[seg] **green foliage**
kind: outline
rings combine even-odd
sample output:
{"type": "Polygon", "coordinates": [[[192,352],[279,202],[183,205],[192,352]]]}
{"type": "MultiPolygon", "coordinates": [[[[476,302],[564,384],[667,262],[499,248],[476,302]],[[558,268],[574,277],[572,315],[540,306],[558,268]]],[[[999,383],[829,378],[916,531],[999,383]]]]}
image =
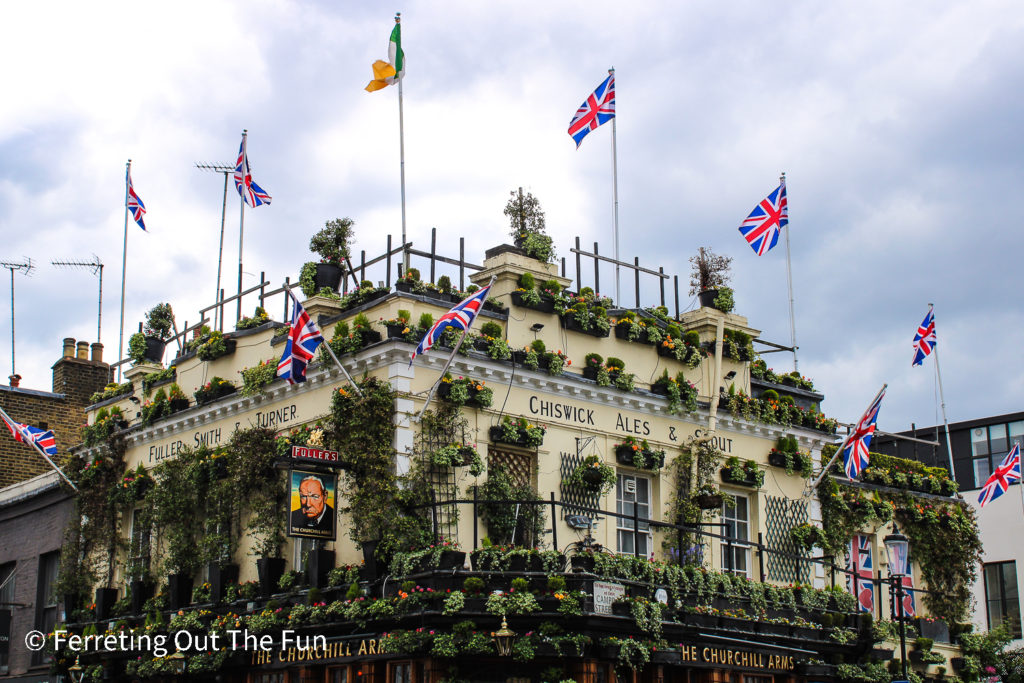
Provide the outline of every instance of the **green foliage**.
{"type": "Polygon", "coordinates": [[[534,547],[540,543],[545,529],[545,515],[543,509],[536,505],[521,506],[517,517],[517,505],[512,503],[500,503],[494,501],[507,500],[543,500],[531,486],[516,483],[503,467],[493,465],[489,468],[487,480],[481,488],[481,497],[483,501],[480,506],[481,515],[487,526],[489,538],[499,543],[510,544],[514,536],[516,544],[528,547],[534,547]]]}
{"type": "Polygon", "coordinates": [[[174,324],[174,313],[169,303],[159,303],[148,311],[146,317],[146,322],[143,331],[145,335],[155,337],[163,341],[165,341],[170,338],[172,328],[174,324]]]}
{"type": "Polygon", "coordinates": [[[304,263],[300,271],[299,282],[299,286],[305,298],[310,298],[316,295],[316,286],[315,282],[316,268],[316,263],[311,261],[304,263]]]}
{"type": "Polygon", "coordinates": [[[526,290],[533,290],[536,286],[535,279],[532,273],[525,272],[518,278],[518,286],[526,290]]]}
{"type": "Polygon", "coordinates": [[[503,332],[501,326],[497,323],[493,321],[487,321],[482,324],[480,328],[480,333],[486,337],[499,338],[503,336],[503,332]]]}
{"type": "Polygon", "coordinates": [[[263,393],[264,387],[276,378],[277,368],[277,359],[269,359],[254,366],[242,370],[243,386],[241,392],[243,396],[253,396],[263,393]]]}
{"type": "Polygon", "coordinates": [[[354,222],[348,217],[327,221],[324,228],[314,234],[310,241],[309,247],[311,251],[319,255],[324,263],[329,263],[337,265],[343,265],[344,259],[350,257],[350,244],[353,238],[353,230],[354,222]]]}
{"type": "Polygon", "coordinates": [[[421,313],[419,320],[419,328],[422,330],[427,330],[433,325],[434,321],[433,315],[429,312],[421,313]]]}
{"type": "Polygon", "coordinates": [[[331,449],[345,452],[350,469],[343,481],[343,494],[338,498],[347,502],[343,511],[352,519],[349,529],[351,540],[358,542],[381,539],[393,522],[393,514],[398,488],[393,466],[392,436],[395,392],[388,383],[371,377],[358,382],[362,395],[357,394],[353,386],[343,386],[332,393],[331,414],[324,440],[331,449]]]}
{"type": "Polygon", "coordinates": [[[257,306],[252,317],[246,316],[242,317],[235,325],[235,330],[242,330],[256,328],[268,322],[270,318],[265,308],[257,306]]]}
{"type": "Polygon", "coordinates": [[[588,455],[583,460],[571,473],[565,481],[567,485],[578,487],[588,492],[605,495],[614,487],[616,480],[616,473],[614,468],[603,462],[598,455],[588,455]]]}
{"type": "Polygon", "coordinates": [[[127,352],[128,356],[131,360],[133,365],[137,365],[145,360],[145,354],[147,350],[147,345],[145,335],[140,332],[132,334],[129,338],[127,352]]]}
{"type": "Polygon", "coordinates": [[[213,330],[197,348],[197,356],[200,360],[207,361],[212,361],[228,353],[228,346],[227,341],[222,332],[213,330]]]}
{"type": "Polygon", "coordinates": [[[516,245],[524,250],[528,256],[544,262],[553,261],[556,257],[552,244],[552,238],[545,234],[545,216],[538,200],[529,192],[523,194],[521,188],[519,192],[513,191],[509,192],[511,196],[502,213],[510,219],[510,234],[516,245]]]}
{"type": "Polygon", "coordinates": [[[714,300],[713,305],[714,307],[724,313],[729,313],[735,308],[734,293],[733,289],[725,286],[720,286],[718,294],[714,300]]]}

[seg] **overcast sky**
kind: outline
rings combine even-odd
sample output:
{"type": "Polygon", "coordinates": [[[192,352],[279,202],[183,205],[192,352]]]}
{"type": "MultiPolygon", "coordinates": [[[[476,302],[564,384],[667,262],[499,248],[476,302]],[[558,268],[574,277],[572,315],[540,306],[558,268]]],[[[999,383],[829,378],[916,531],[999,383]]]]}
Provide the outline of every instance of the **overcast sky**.
{"type": "MultiPolygon", "coordinates": [[[[96,341],[97,280],[88,271],[54,269],[52,259],[104,261],[102,340],[109,360],[117,352],[126,159],[131,158],[134,186],[146,205],[148,234],[129,224],[125,337],[157,301],[170,300],[181,325],[214,299],[224,176],[194,169],[195,161],[234,165],[242,129],[247,128],[253,178],[274,197],[272,205],[246,211],[244,261],[248,286],[264,271],[275,286],[309,260],[308,239],[326,220],[347,215],[356,221],[357,248],[379,255],[386,235],[401,233],[397,89],[365,93],[372,61],[386,57],[394,10],[402,12],[407,71],[404,89],[408,232],[416,247],[428,248],[430,227],[437,227],[440,251],[456,256],[458,236],[466,237],[468,260],[480,263],[485,249],[508,240],[503,207],[510,190],[521,185],[540,199],[559,254],[568,257],[575,237],[612,254],[611,125],[605,125],[576,147],[565,131],[579,103],[616,67],[621,257],[689,279],[687,258],[701,245],[733,257],[737,308],[770,341],[789,343],[785,243],[757,258],[736,230],[753,206],[787,175],[799,367],[826,395],[825,413],[855,422],[883,382],[890,383],[878,427],[889,431],[941,423],[933,359],[912,370],[911,340],[930,303],[934,301],[946,402],[950,421],[1022,410],[1020,258],[1024,244],[1016,200],[1023,184],[1024,14],[1018,2],[683,2],[677,3],[413,2],[391,8],[374,3],[256,2],[14,3],[5,8],[0,37],[4,105],[0,107],[0,259],[38,264],[32,276],[15,275],[18,370],[26,387],[48,389],[63,336],[96,341]]],[[[238,257],[238,194],[230,188],[223,286],[234,291],[238,257]]],[[[0,376],[10,373],[10,276],[0,270],[0,376]]],[[[790,353],[765,356],[777,370],[792,370],[790,353]]],[[[602,276],[602,293],[614,294],[610,273],[602,276]]]]}

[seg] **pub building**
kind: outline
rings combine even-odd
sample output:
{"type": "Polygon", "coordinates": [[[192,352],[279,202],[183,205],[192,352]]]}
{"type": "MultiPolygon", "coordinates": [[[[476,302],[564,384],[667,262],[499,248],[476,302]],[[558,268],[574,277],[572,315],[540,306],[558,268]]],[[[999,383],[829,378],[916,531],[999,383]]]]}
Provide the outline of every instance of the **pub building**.
{"type": "Polygon", "coordinates": [[[375,288],[361,268],[362,285],[331,283],[342,296],[307,296],[302,305],[330,341],[341,367],[321,348],[301,383],[254,381],[254,368],[281,358],[291,314],[284,291],[260,292],[260,303],[283,317],[222,335],[192,330],[169,366],[145,361],[127,370],[125,393],[88,407],[89,439],[76,449],[74,471],[86,520],[62,558],[64,621],[51,644],[54,671],[73,680],[210,680],[242,682],[669,681],[748,683],[837,681],[901,671],[896,609],[903,604],[907,643],[928,635],[923,657],[903,659],[917,677],[940,680],[960,654],[943,624],[967,620],[951,599],[934,601],[918,557],[931,559],[910,528],[912,566],[902,571],[887,562],[883,541],[917,502],[963,515],[954,489],[939,481],[928,494],[905,484],[849,482],[835,465],[816,490],[811,484],[840,438],[810,380],[769,369],[754,349],[773,349],[745,317],[705,304],[684,313],[612,302],[558,268],[505,244],[489,251],[481,266],[453,260],[478,288],[494,283],[465,343],[451,336],[409,361],[426,328],[465,296],[421,281],[415,270],[375,288]],[[194,399],[174,410],[161,397],[181,394],[194,399]],[[94,637],[78,652],[67,644],[74,635],[94,637]],[[115,404],[129,422],[105,425],[115,404]]]}

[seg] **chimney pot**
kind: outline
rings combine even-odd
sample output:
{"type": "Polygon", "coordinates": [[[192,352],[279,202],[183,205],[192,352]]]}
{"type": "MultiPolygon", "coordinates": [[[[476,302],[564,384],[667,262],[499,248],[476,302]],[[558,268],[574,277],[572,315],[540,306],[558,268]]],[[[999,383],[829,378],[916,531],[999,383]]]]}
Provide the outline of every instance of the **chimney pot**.
{"type": "Polygon", "coordinates": [[[9,383],[10,387],[14,388],[19,387],[21,378],[20,374],[13,374],[9,376],[9,383]]]}
{"type": "Polygon", "coordinates": [[[98,363],[102,362],[103,356],[103,344],[98,342],[91,345],[91,360],[98,363]]]}
{"type": "Polygon", "coordinates": [[[74,356],[75,350],[75,338],[63,338],[63,357],[70,357],[74,356]]]}
{"type": "Polygon", "coordinates": [[[86,341],[77,341],[77,349],[76,358],[84,360],[88,360],[88,351],[89,343],[86,341]]]}

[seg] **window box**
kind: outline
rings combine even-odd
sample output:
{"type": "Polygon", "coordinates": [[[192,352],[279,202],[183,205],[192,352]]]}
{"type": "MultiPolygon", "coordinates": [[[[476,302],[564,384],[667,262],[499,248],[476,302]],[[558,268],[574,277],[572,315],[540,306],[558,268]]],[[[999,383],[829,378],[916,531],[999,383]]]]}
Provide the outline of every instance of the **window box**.
{"type": "Polygon", "coordinates": [[[743,479],[738,481],[730,477],[728,469],[724,468],[719,472],[723,483],[733,485],[743,486],[753,488],[759,488],[756,473],[750,472],[746,472],[746,477],[743,479]]]}
{"type": "Polygon", "coordinates": [[[525,303],[523,300],[521,292],[512,292],[512,300],[514,305],[538,311],[544,313],[554,313],[554,301],[550,296],[542,294],[540,303],[535,306],[525,303]]]}
{"type": "Polygon", "coordinates": [[[574,331],[600,338],[608,337],[610,333],[609,329],[602,330],[593,325],[588,329],[583,329],[577,322],[572,313],[566,313],[560,318],[563,329],[574,331]]]}

